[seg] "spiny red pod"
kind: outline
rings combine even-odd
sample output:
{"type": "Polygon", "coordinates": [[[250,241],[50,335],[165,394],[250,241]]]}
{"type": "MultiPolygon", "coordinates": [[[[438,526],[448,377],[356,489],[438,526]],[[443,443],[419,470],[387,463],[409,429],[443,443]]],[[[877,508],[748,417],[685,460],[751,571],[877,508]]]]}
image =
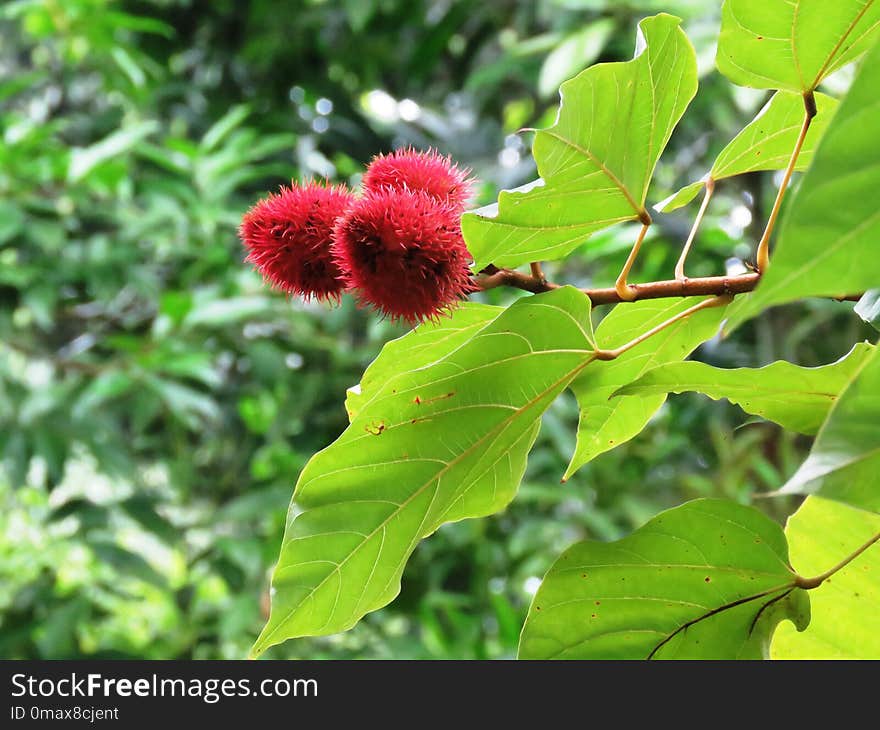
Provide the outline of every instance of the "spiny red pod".
{"type": "Polygon", "coordinates": [[[371,192],[355,202],[337,223],[334,234],[334,251],[337,263],[350,287],[356,289],[361,300],[392,319],[414,324],[427,319],[434,319],[473,289],[469,269],[470,256],[461,234],[458,211],[422,191],[386,188],[371,192]]]}
{"type": "Polygon", "coordinates": [[[386,188],[422,191],[441,202],[446,203],[462,212],[471,194],[471,182],[468,178],[468,171],[460,168],[448,157],[442,156],[434,150],[422,152],[409,148],[399,150],[387,155],[376,156],[367,168],[362,182],[365,192],[370,193],[386,188]]]}
{"type": "Polygon", "coordinates": [[[239,230],[240,237],[248,252],[246,260],[254,265],[268,283],[275,289],[306,298],[337,299],[345,288],[344,278],[332,254],[332,235],[335,223],[355,199],[352,193],[343,186],[329,186],[313,182],[301,184],[295,182],[255,204],[243,217],[239,230]]]}

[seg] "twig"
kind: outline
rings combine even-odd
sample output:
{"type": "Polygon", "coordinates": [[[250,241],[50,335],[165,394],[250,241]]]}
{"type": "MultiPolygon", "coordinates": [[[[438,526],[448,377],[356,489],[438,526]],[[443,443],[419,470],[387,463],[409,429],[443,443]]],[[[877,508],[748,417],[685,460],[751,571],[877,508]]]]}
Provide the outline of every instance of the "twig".
{"type": "MultiPolygon", "coordinates": [[[[635,293],[633,299],[621,299],[616,288],[585,288],[581,289],[591,300],[593,306],[639,300],[650,299],[713,295],[717,296],[743,294],[754,290],[760,279],[760,273],[749,273],[735,276],[722,276],[664,280],[640,284],[629,285],[630,290],[635,293]]],[[[548,281],[541,282],[529,274],[509,269],[502,269],[492,266],[483,270],[483,274],[475,280],[475,285],[478,290],[485,290],[505,286],[519,289],[537,294],[560,288],[560,284],[548,281]]],[[[858,301],[863,294],[851,294],[833,297],[837,301],[858,301]]]]}
{"type": "MultiPolygon", "coordinates": [[[[606,304],[645,299],[708,295],[733,295],[753,291],[760,277],[756,272],[732,277],[725,276],[692,278],[684,280],[666,280],[640,284],[627,285],[633,295],[631,299],[622,299],[615,288],[581,289],[591,300],[594,305],[606,304]]],[[[493,271],[476,279],[475,284],[480,291],[503,286],[507,286],[535,293],[540,293],[559,288],[559,284],[547,281],[541,282],[534,277],[518,271],[507,269],[492,268],[483,271],[493,271]]]]}
{"type": "Polygon", "coordinates": [[[546,284],[547,280],[542,268],[541,264],[538,262],[532,262],[530,266],[532,277],[542,284],[546,284]]]}

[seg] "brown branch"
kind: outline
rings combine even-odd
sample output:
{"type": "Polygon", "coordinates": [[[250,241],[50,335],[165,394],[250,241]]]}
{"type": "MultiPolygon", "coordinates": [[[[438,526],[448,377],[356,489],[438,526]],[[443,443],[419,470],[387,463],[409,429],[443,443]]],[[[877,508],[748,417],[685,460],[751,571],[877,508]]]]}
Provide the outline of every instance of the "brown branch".
{"type": "MultiPolygon", "coordinates": [[[[736,276],[724,276],[666,280],[640,284],[628,285],[632,298],[625,301],[662,298],[711,295],[720,296],[731,296],[752,291],[757,285],[760,275],[755,272],[736,276]]],[[[615,287],[584,290],[594,305],[623,302],[615,287]]]]}
{"type": "MultiPolygon", "coordinates": [[[[714,295],[734,295],[752,291],[755,287],[760,277],[756,272],[732,277],[725,276],[667,280],[641,284],[628,284],[633,300],[691,296],[714,295]]],[[[502,286],[507,286],[535,293],[541,293],[555,289],[560,286],[552,282],[542,282],[534,277],[519,271],[496,268],[494,272],[477,278],[475,283],[481,291],[502,286]]],[[[623,301],[615,287],[592,289],[581,289],[595,305],[615,303],[623,301]]]]}
{"type": "Polygon", "coordinates": [[[534,293],[542,293],[559,287],[559,285],[538,278],[534,276],[510,269],[499,269],[494,266],[489,266],[481,272],[480,276],[474,282],[478,290],[485,290],[505,286],[515,288],[534,293]]]}
{"type": "MultiPolygon", "coordinates": [[[[760,274],[756,272],[733,276],[724,276],[689,278],[657,281],[648,283],[628,285],[634,295],[633,299],[621,299],[615,287],[591,289],[587,288],[581,289],[590,299],[594,306],[646,299],[668,298],[694,296],[733,296],[753,291],[760,280],[760,274]]],[[[537,294],[553,290],[561,286],[557,283],[542,281],[531,275],[519,271],[491,266],[483,270],[484,273],[474,281],[478,290],[485,290],[505,286],[519,289],[537,294]]],[[[833,298],[839,301],[858,301],[862,294],[850,294],[833,298]]]]}

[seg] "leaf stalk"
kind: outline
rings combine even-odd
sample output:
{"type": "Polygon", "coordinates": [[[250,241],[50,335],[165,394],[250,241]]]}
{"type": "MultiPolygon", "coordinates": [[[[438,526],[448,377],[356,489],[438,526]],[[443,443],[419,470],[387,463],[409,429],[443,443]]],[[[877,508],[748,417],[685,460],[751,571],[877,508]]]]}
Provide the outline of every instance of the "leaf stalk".
{"type": "Polygon", "coordinates": [[[769,242],[788,186],[811,123],[817,112],[815,98],[811,91],[803,95],[805,109],[803,122],[794,148],[784,175],[761,239],[758,245],[756,256],[757,267],[759,272],[766,272],[770,264],[769,249],[769,242]]]}

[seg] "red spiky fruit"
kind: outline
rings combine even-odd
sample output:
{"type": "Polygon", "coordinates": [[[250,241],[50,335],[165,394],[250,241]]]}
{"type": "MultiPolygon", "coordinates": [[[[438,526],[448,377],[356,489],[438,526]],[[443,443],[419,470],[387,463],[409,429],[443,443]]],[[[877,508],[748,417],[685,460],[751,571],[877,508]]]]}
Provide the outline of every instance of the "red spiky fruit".
{"type": "Polygon", "coordinates": [[[408,148],[399,150],[387,155],[376,156],[367,168],[362,181],[364,190],[368,193],[387,188],[422,191],[440,201],[448,204],[462,212],[471,194],[471,182],[468,178],[469,171],[460,168],[448,157],[442,156],[434,150],[423,152],[408,148]]]}
{"type": "Polygon", "coordinates": [[[334,234],[334,252],[338,266],[343,270],[346,283],[358,292],[360,300],[394,320],[403,320],[410,324],[437,317],[473,289],[469,268],[470,256],[461,234],[458,211],[422,191],[385,188],[370,193],[355,202],[337,223],[334,234]]]}
{"type": "Polygon", "coordinates": [[[330,186],[312,182],[301,184],[295,182],[289,187],[282,186],[279,192],[259,201],[244,215],[239,230],[239,235],[248,252],[246,261],[253,263],[266,282],[276,289],[293,295],[324,300],[338,298],[345,288],[345,281],[332,253],[332,234],[335,223],[354,200],[353,194],[343,186],[330,186]]]}

